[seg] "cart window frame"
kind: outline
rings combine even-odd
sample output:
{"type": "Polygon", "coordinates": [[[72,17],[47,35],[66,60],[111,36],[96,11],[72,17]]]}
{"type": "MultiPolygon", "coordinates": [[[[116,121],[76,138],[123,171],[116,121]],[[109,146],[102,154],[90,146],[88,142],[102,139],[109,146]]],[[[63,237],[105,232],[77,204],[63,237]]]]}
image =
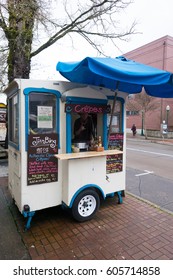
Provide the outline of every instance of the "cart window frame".
{"type": "Polygon", "coordinates": [[[17,150],[19,150],[20,141],[19,136],[20,133],[19,132],[20,127],[19,122],[20,121],[19,118],[19,91],[16,91],[15,93],[8,98],[8,131],[9,145],[14,147],[17,150]]]}
{"type": "MultiPolygon", "coordinates": [[[[28,135],[31,133],[30,128],[30,95],[32,94],[34,95],[39,94],[39,95],[43,94],[48,95],[52,95],[56,98],[55,103],[55,109],[54,107],[55,113],[55,118],[53,126],[55,129],[54,133],[57,133],[58,135],[59,137],[60,130],[60,101],[61,95],[59,91],[49,89],[41,88],[26,88],[24,89],[25,101],[25,136],[26,141],[25,146],[25,150],[28,151],[28,135]]],[[[60,137],[57,138],[59,139],[58,143],[58,150],[60,147],[60,137]]],[[[47,134],[44,132],[40,134],[47,134]]],[[[53,114],[53,110],[52,108],[52,112],[53,114]]],[[[49,107],[51,106],[46,106],[49,107]]],[[[51,130],[50,131],[51,133],[51,130]]]]}
{"type": "MultiPolygon", "coordinates": [[[[119,97],[116,98],[115,110],[113,113],[112,125],[110,129],[111,129],[111,133],[124,133],[124,104],[125,102],[123,98],[119,97]],[[120,110],[117,110],[118,106],[120,110]]],[[[109,114],[107,114],[107,129],[109,132],[110,119],[111,113],[109,114]]],[[[113,98],[110,98],[108,103],[109,105],[111,100],[113,103],[113,98]]]]}
{"type": "MultiPolygon", "coordinates": [[[[100,99],[93,99],[74,97],[70,97],[70,100],[67,99],[66,104],[75,104],[86,105],[90,104],[101,105],[107,105],[107,98],[106,100],[100,99]]],[[[73,132],[72,125],[72,117],[71,112],[66,112],[66,153],[71,153],[72,151],[71,147],[72,145],[72,134],[73,136],[72,130],[73,132]]],[[[106,150],[108,146],[107,139],[107,113],[103,113],[102,119],[102,123],[103,135],[102,134],[103,140],[103,145],[106,150]]]]}

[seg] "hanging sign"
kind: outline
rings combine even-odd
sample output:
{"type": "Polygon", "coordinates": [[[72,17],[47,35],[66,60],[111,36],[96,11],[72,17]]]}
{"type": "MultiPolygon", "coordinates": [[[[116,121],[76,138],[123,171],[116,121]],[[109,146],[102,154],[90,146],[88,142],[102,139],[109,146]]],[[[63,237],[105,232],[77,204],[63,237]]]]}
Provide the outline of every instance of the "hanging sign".
{"type": "Polygon", "coordinates": [[[51,134],[37,134],[32,135],[32,134],[28,136],[28,158],[27,177],[27,181],[28,185],[47,183],[54,182],[58,180],[58,162],[54,155],[58,153],[58,138],[57,134],[53,133],[51,134]]]}
{"type": "Polygon", "coordinates": [[[38,106],[37,109],[37,114],[38,128],[52,128],[53,126],[53,108],[50,106],[38,106]]]}
{"type": "Polygon", "coordinates": [[[92,113],[96,114],[101,113],[101,114],[105,113],[109,113],[111,112],[111,108],[110,105],[102,105],[86,104],[65,104],[65,112],[68,113],[79,113],[77,114],[87,113],[91,114],[92,113]]]}
{"type": "Polygon", "coordinates": [[[112,150],[113,149],[117,149],[123,151],[123,140],[124,136],[123,133],[113,133],[109,135],[108,149],[112,150]]]}

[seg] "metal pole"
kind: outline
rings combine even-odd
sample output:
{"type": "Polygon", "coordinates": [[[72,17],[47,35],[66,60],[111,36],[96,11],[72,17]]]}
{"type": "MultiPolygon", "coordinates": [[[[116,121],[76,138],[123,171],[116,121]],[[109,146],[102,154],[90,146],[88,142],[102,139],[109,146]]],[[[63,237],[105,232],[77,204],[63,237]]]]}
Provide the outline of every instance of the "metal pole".
{"type": "Polygon", "coordinates": [[[141,132],[141,136],[144,136],[144,131],[143,133],[144,125],[144,112],[142,110],[142,123],[141,132]]]}
{"type": "Polygon", "coordinates": [[[168,115],[169,111],[167,109],[166,114],[167,112],[166,117],[166,122],[168,126],[168,115]]]}
{"type": "Polygon", "coordinates": [[[168,119],[170,108],[170,106],[168,104],[166,107],[166,123],[168,127],[168,119]]]}

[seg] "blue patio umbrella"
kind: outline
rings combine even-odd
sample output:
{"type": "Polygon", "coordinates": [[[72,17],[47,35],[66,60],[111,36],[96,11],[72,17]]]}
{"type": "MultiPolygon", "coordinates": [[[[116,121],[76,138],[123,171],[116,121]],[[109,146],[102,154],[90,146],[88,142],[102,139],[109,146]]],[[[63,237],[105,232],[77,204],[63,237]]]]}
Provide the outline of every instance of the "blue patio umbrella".
{"type": "Polygon", "coordinates": [[[131,94],[140,93],[144,87],[146,93],[151,96],[157,97],[168,98],[173,98],[173,74],[169,72],[165,71],[143,64],[130,60],[122,56],[114,58],[88,57],[78,62],[58,62],[56,69],[63,76],[67,79],[72,82],[80,83],[108,88],[108,89],[122,91],[131,94]]]}

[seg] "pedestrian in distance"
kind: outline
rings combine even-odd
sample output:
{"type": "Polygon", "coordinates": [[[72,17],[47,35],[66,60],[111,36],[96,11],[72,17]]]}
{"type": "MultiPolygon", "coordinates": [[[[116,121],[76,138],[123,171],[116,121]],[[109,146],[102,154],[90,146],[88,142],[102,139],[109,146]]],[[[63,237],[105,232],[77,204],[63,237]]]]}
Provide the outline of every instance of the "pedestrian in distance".
{"type": "Polygon", "coordinates": [[[136,126],[137,125],[133,124],[131,129],[133,134],[133,136],[135,136],[137,132],[136,130],[136,126]]]}

